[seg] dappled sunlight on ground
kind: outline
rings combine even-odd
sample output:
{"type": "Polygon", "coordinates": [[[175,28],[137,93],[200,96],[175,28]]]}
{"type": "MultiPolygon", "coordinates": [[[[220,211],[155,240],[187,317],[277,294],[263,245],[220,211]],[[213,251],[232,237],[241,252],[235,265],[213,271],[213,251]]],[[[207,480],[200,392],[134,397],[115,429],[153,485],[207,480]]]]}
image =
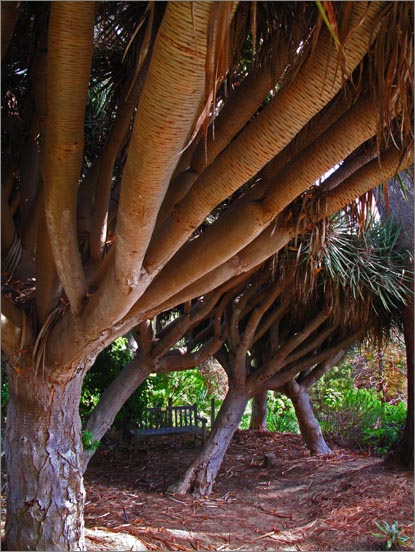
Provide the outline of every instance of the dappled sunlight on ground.
{"type": "MultiPolygon", "coordinates": [[[[212,495],[206,499],[167,494],[166,490],[192,460],[199,449],[189,438],[160,437],[145,442],[135,455],[119,443],[111,450],[103,447],[93,460],[86,474],[87,501],[85,514],[86,526],[134,535],[151,550],[381,550],[380,545],[372,534],[376,529],[374,521],[398,521],[407,535],[413,535],[413,486],[411,473],[384,465],[381,459],[376,459],[334,447],[332,456],[311,457],[298,435],[239,431],[234,437],[218,476],[212,495]],[[275,461],[266,467],[264,453],[274,453],[275,461]]],[[[405,548],[411,551],[413,541],[405,548]]]]}

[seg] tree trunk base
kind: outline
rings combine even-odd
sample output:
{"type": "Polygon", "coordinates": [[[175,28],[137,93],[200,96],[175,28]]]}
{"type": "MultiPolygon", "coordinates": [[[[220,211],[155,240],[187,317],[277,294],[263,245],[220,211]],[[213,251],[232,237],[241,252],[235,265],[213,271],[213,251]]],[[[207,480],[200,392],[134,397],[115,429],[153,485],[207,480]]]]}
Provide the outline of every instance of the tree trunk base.
{"type": "Polygon", "coordinates": [[[230,388],[223,403],[210,435],[202,449],[200,454],[195,459],[187,470],[183,477],[169,487],[169,492],[179,494],[190,494],[196,497],[202,498],[210,495],[214,483],[225,453],[232,438],[240,422],[248,400],[248,394],[243,390],[239,390],[230,388]]]}

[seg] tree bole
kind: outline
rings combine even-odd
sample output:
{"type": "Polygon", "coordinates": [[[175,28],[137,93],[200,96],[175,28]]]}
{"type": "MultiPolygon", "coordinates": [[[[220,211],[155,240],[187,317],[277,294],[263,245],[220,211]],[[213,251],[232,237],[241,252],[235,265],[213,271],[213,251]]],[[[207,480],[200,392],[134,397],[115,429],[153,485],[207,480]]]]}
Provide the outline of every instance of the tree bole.
{"type": "Polygon", "coordinates": [[[169,491],[180,494],[184,494],[188,493],[200,497],[204,497],[210,494],[217,475],[230,442],[239,424],[246,406],[249,396],[246,391],[235,388],[230,388],[227,394],[217,417],[212,431],[201,452],[195,459],[182,477],[175,483],[169,487],[169,491]]]}
{"type": "Polygon", "coordinates": [[[297,384],[295,386],[289,384],[289,389],[285,392],[291,400],[293,404],[299,425],[302,436],[312,455],[331,454],[331,450],[325,441],[319,424],[315,417],[308,393],[307,391],[297,384]]]}
{"type": "Polygon", "coordinates": [[[254,395],[252,402],[252,411],[250,425],[249,429],[253,430],[266,431],[267,429],[266,419],[267,415],[267,400],[268,390],[263,390],[254,395]]]}
{"type": "Polygon", "coordinates": [[[79,373],[65,383],[52,383],[35,374],[34,366],[26,365],[24,370],[10,369],[8,374],[10,390],[4,446],[8,477],[6,536],[7,550],[67,550],[84,548],[84,529],[83,514],[85,494],[81,466],[81,426],[78,411],[82,382],[82,378],[79,373]]]}

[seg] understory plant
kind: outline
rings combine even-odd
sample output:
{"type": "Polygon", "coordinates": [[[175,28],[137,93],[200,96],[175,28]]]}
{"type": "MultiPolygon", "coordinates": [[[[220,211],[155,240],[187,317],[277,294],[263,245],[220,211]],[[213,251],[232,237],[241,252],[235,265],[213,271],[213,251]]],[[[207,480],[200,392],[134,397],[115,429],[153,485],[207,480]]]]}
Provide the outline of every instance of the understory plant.
{"type": "Polygon", "coordinates": [[[379,456],[383,456],[395,446],[400,438],[405,421],[407,408],[405,402],[400,400],[391,404],[384,401],[380,392],[376,388],[360,389],[354,387],[354,382],[351,376],[350,367],[346,365],[335,369],[324,377],[313,392],[313,404],[324,434],[328,437],[343,445],[379,456]]]}
{"type": "Polygon", "coordinates": [[[375,521],[375,525],[377,526],[381,533],[372,532],[373,536],[382,539],[382,541],[386,541],[386,550],[399,550],[401,545],[411,539],[408,536],[401,534],[402,528],[398,526],[398,521],[394,521],[391,525],[385,521],[380,522],[375,521]]]}
{"type": "Polygon", "coordinates": [[[83,429],[82,434],[82,443],[84,451],[94,451],[99,447],[100,443],[95,437],[93,433],[89,431],[83,429]]]}

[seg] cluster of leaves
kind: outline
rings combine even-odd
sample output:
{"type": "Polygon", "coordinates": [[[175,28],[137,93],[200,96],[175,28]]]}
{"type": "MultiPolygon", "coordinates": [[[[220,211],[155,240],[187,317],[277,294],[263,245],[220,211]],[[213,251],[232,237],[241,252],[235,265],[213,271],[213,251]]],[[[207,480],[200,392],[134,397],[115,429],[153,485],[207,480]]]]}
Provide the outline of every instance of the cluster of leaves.
{"type": "Polygon", "coordinates": [[[400,228],[391,217],[381,222],[373,218],[365,220],[363,226],[359,224],[354,213],[343,212],[336,215],[322,225],[317,225],[305,235],[301,242],[294,240],[279,255],[277,261],[279,265],[282,279],[287,278],[296,294],[292,306],[292,315],[303,321],[305,313],[314,313],[316,307],[321,309],[323,304],[330,308],[332,319],[337,321],[345,331],[350,331],[360,327],[367,329],[369,337],[379,343],[386,343],[392,334],[392,328],[399,327],[401,306],[408,303],[412,295],[410,285],[413,274],[408,265],[408,252],[398,245],[400,228]]]}
{"type": "Polygon", "coordinates": [[[209,411],[210,400],[208,394],[208,390],[204,380],[196,368],[195,370],[189,370],[164,374],[152,374],[142,385],[139,389],[141,401],[144,401],[143,407],[167,406],[169,399],[172,400],[173,405],[196,404],[202,415],[207,415],[209,411]]]}
{"type": "Polygon", "coordinates": [[[409,540],[411,538],[402,534],[402,529],[396,520],[390,526],[388,522],[384,521],[381,523],[375,521],[376,526],[380,531],[380,533],[375,532],[371,533],[376,537],[386,541],[386,550],[399,550],[399,547],[409,540]]]}
{"type": "MultiPolygon", "coordinates": [[[[151,374],[133,394],[118,413],[114,422],[115,427],[122,428],[142,418],[146,407],[166,406],[171,398],[173,405],[190,404],[197,404],[200,415],[210,418],[211,398],[215,398],[216,413],[220,407],[223,397],[215,395],[216,384],[215,379],[215,374],[205,370],[203,376],[197,369],[180,372],[176,372],[165,374],[151,374]]],[[[118,374],[133,357],[133,353],[126,338],[119,338],[99,355],[94,365],[85,377],[80,404],[80,413],[84,422],[98,403],[103,393],[118,374]]]]}
{"type": "Polygon", "coordinates": [[[82,432],[82,442],[84,451],[94,451],[99,447],[100,443],[101,442],[97,440],[92,432],[85,430],[83,431],[82,432]]]}

